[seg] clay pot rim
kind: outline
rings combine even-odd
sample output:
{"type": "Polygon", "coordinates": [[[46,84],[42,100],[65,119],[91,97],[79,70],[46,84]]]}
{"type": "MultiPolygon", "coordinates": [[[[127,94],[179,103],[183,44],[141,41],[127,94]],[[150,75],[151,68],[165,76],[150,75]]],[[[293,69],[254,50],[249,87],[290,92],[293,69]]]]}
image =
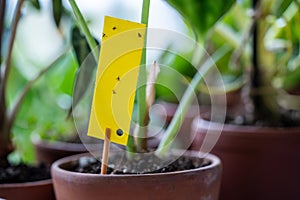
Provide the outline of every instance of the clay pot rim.
{"type": "Polygon", "coordinates": [[[294,127],[262,127],[246,125],[241,125],[225,124],[227,123],[222,124],[217,122],[212,122],[202,118],[201,116],[197,116],[193,121],[192,124],[192,128],[195,133],[198,129],[202,129],[208,130],[208,126],[210,130],[222,130],[222,133],[226,133],[226,135],[241,136],[250,135],[261,135],[270,136],[291,135],[299,135],[300,130],[300,126],[294,127]],[[199,127],[199,124],[203,124],[201,125],[199,127]]]}
{"type": "MultiPolygon", "coordinates": [[[[96,179],[100,177],[102,178],[111,179],[111,178],[116,179],[121,179],[130,177],[134,178],[151,177],[157,177],[159,176],[164,177],[176,175],[181,174],[194,173],[192,172],[211,170],[215,168],[215,167],[222,166],[221,161],[218,157],[214,155],[209,153],[205,154],[205,158],[210,160],[211,162],[209,165],[202,167],[194,169],[178,171],[174,172],[161,173],[145,174],[127,174],[107,175],[95,174],[81,173],[69,171],[61,168],[61,165],[74,161],[83,156],[91,156],[91,154],[89,153],[82,153],[84,154],[79,154],[63,158],[56,161],[52,164],[51,168],[51,172],[53,175],[53,171],[56,171],[56,174],[60,174],[69,175],[73,177],[84,177],[96,179]]],[[[188,155],[197,155],[195,154],[199,151],[187,151],[188,155]]]]}
{"type": "Polygon", "coordinates": [[[52,179],[47,179],[43,180],[29,182],[19,183],[10,183],[0,184],[0,188],[11,188],[32,187],[43,185],[52,185],[52,179]]]}

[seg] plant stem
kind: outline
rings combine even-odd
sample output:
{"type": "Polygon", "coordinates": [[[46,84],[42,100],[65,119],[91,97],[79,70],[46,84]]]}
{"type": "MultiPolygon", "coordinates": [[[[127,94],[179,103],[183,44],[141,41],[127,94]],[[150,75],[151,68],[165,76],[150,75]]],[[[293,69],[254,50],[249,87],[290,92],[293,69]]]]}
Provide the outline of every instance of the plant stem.
{"type": "Polygon", "coordinates": [[[84,18],[75,1],[76,0],[69,0],[69,2],[75,15],[75,16],[77,19],[81,30],[85,36],[88,43],[93,54],[95,61],[97,61],[99,56],[99,51],[97,48],[97,44],[94,39],[91,33],[90,32],[86,22],[84,18]]]}
{"type": "MultiPolygon", "coordinates": [[[[258,92],[263,85],[261,78],[261,73],[260,68],[262,67],[260,61],[260,57],[263,51],[259,48],[261,48],[260,43],[263,43],[263,39],[260,32],[260,22],[259,15],[254,17],[258,19],[254,21],[253,27],[252,46],[252,62],[251,83],[250,96],[252,100],[253,105],[253,109],[251,118],[249,120],[253,123],[254,123],[258,120],[263,119],[261,120],[267,121],[268,118],[265,118],[271,113],[275,114],[272,110],[268,109],[268,107],[265,102],[264,95],[260,94],[260,92],[258,92]]],[[[252,4],[255,15],[259,14],[260,6],[260,0],[252,0],[252,4]]],[[[271,114],[272,118],[276,119],[276,115],[272,115],[271,114]]],[[[269,94],[268,93],[265,97],[269,96],[269,94]]]]}
{"type": "MultiPolygon", "coordinates": [[[[14,16],[11,33],[9,42],[8,53],[5,63],[4,68],[4,74],[1,80],[0,97],[0,107],[2,108],[1,111],[3,110],[4,119],[3,119],[5,122],[6,110],[6,104],[5,99],[6,87],[10,70],[11,66],[11,62],[13,46],[15,38],[17,27],[21,14],[21,10],[24,0],[19,0],[15,11],[14,16]]],[[[5,136],[8,137],[10,136],[5,136]]]]}
{"type": "MultiPolygon", "coordinates": [[[[142,14],[141,19],[141,23],[146,24],[148,28],[149,11],[150,9],[150,0],[143,0],[142,14]]],[[[146,45],[146,42],[145,43],[146,45]]]]}
{"type": "Polygon", "coordinates": [[[1,86],[1,96],[4,96],[5,94],[5,88],[9,74],[11,61],[13,45],[14,43],[16,32],[18,23],[20,18],[22,5],[24,1],[25,0],[19,0],[17,4],[17,7],[15,11],[13,23],[10,37],[9,44],[8,53],[5,64],[3,81],[1,82],[3,83],[1,86]]]}
{"type": "Polygon", "coordinates": [[[160,157],[164,157],[167,153],[171,147],[172,143],[175,138],[185,116],[192,101],[198,86],[203,81],[203,77],[214,67],[215,62],[216,62],[224,56],[228,51],[229,50],[225,50],[222,48],[218,49],[212,56],[212,58],[209,57],[194,76],[191,82],[187,88],[181,100],[172,120],[165,133],[164,132],[164,136],[162,139],[156,152],[156,155],[160,157]]]}
{"type": "Polygon", "coordinates": [[[15,39],[16,32],[18,23],[21,15],[21,10],[24,0],[20,0],[17,2],[17,6],[14,15],[11,33],[9,42],[8,53],[5,63],[4,68],[4,74],[2,80],[1,78],[0,99],[0,106],[3,118],[1,123],[4,123],[0,126],[2,126],[0,130],[1,134],[0,139],[1,148],[0,149],[0,157],[3,158],[7,156],[13,149],[11,140],[9,134],[10,136],[10,131],[6,125],[6,116],[7,114],[5,98],[6,91],[6,87],[10,70],[11,66],[11,62],[13,46],[15,39]]]}
{"type": "MultiPolygon", "coordinates": [[[[2,38],[4,30],[5,14],[6,8],[5,10],[6,4],[6,0],[0,0],[0,68],[1,70],[2,56],[1,54],[2,50],[2,38]]],[[[0,77],[0,84],[1,82],[1,75],[0,77]]]]}
{"type": "MultiPolygon", "coordinates": [[[[258,31],[258,20],[257,20],[253,22],[252,37],[252,68],[250,76],[250,89],[247,89],[250,98],[243,98],[246,100],[251,100],[248,102],[252,104],[251,108],[248,105],[249,110],[247,110],[246,115],[247,121],[254,123],[257,118],[260,114],[259,113],[259,108],[261,100],[260,96],[255,94],[255,90],[256,92],[260,86],[259,73],[260,75],[259,68],[258,55],[259,47],[258,42],[259,38],[258,31]]],[[[257,10],[258,4],[257,0],[252,0],[252,8],[255,14],[256,15],[258,10],[258,8],[257,10]]],[[[257,18],[256,16],[254,17],[257,18]]]]}
{"type": "MultiPolygon", "coordinates": [[[[142,150],[146,151],[147,149],[147,137],[146,128],[144,128],[148,125],[146,113],[147,108],[146,99],[146,85],[147,81],[146,62],[146,58],[147,36],[147,30],[146,31],[145,36],[144,47],[142,51],[142,56],[140,64],[139,74],[137,87],[137,91],[138,113],[138,124],[139,128],[138,133],[138,142],[137,146],[138,150],[142,150]]],[[[149,11],[150,7],[150,0],[143,0],[142,14],[141,19],[141,23],[146,24],[146,27],[148,28],[149,11]]]]}
{"type": "MultiPolygon", "coordinates": [[[[256,20],[253,25],[253,40],[252,45],[253,43],[252,52],[252,65],[253,69],[252,70],[251,83],[253,88],[257,88],[260,86],[260,82],[259,77],[260,72],[258,64],[258,29],[258,25],[256,20]]],[[[252,0],[253,6],[253,8],[255,11],[258,4],[258,0],[252,0]]]]}
{"type": "MultiPolygon", "coordinates": [[[[0,3],[0,89],[2,86],[2,76],[1,72],[2,60],[2,53],[1,55],[2,49],[2,39],[4,31],[4,27],[6,6],[6,0],[1,0],[0,3]]],[[[5,108],[5,97],[1,95],[1,93],[0,94],[0,133],[3,127],[4,119],[6,111],[5,108]]],[[[0,90],[1,91],[1,89],[0,90]]]]}

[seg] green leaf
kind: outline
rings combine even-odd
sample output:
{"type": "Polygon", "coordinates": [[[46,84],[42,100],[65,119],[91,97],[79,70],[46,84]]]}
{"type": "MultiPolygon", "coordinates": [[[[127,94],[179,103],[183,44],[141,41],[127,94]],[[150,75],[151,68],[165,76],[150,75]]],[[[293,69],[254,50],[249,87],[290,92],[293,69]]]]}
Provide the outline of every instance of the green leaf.
{"type": "Polygon", "coordinates": [[[88,55],[90,53],[90,49],[86,39],[85,38],[81,33],[79,28],[76,26],[74,26],[71,33],[71,39],[74,51],[75,51],[77,61],[78,61],[79,66],[81,65],[84,60],[88,55]]]}
{"type": "Polygon", "coordinates": [[[52,0],[52,13],[56,26],[59,27],[60,22],[63,10],[62,0],[52,0]]]}
{"type": "MultiPolygon", "coordinates": [[[[73,48],[75,52],[76,58],[78,62],[78,65],[81,66],[81,65],[91,52],[91,49],[86,38],[81,32],[79,28],[80,27],[74,26],[71,33],[71,40],[73,48]]],[[[99,44],[99,42],[94,38],[95,41],[98,46],[99,44]]],[[[94,62],[96,62],[94,58],[94,62]]]]}
{"type": "Polygon", "coordinates": [[[188,24],[195,29],[198,33],[202,35],[206,33],[231,7],[235,2],[235,0],[226,0],[228,1],[220,0],[183,0],[167,0],[167,2],[177,10],[185,19],[187,23],[188,24]]]}
{"type": "Polygon", "coordinates": [[[29,0],[29,1],[33,7],[34,7],[38,10],[40,10],[41,6],[40,8],[40,4],[39,0],[29,0]]]}
{"type": "Polygon", "coordinates": [[[294,70],[292,70],[285,75],[283,81],[283,88],[287,90],[291,90],[296,88],[299,87],[300,83],[300,57],[298,57],[294,59],[289,63],[291,63],[295,66],[293,66],[294,70]]]}
{"type": "MultiPolygon", "coordinates": [[[[81,32],[79,28],[80,27],[74,26],[72,30],[71,40],[78,64],[79,67],[81,67],[77,72],[76,77],[76,81],[74,86],[73,101],[73,106],[69,111],[69,116],[72,112],[72,108],[73,110],[78,104],[80,102],[86,91],[87,86],[91,83],[93,72],[97,65],[97,60],[96,62],[93,56],[92,56],[90,47],[86,38],[81,32]]],[[[95,41],[98,46],[99,42],[94,38],[95,41]]]]}
{"type": "Polygon", "coordinates": [[[272,7],[273,12],[276,16],[277,17],[281,17],[286,10],[294,0],[275,0],[275,1],[272,7]]]}
{"type": "Polygon", "coordinates": [[[95,62],[93,57],[91,53],[88,58],[84,61],[83,66],[77,71],[76,80],[74,87],[73,96],[72,108],[69,111],[68,117],[69,116],[70,116],[72,112],[79,103],[84,96],[87,91],[87,88],[90,87],[93,80],[93,73],[97,66],[97,63],[95,62]]]}

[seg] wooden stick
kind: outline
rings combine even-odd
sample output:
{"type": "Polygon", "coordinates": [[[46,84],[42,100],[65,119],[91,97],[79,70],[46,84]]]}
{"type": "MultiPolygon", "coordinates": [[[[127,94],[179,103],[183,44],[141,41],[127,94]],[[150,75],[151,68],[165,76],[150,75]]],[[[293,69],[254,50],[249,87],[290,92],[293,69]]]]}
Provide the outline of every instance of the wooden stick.
{"type": "Polygon", "coordinates": [[[108,158],[109,152],[110,140],[111,130],[110,128],[106,128],[106,130],[104,144],[102,157],[101,174],[106,174],[107,172],[108,158]]]}

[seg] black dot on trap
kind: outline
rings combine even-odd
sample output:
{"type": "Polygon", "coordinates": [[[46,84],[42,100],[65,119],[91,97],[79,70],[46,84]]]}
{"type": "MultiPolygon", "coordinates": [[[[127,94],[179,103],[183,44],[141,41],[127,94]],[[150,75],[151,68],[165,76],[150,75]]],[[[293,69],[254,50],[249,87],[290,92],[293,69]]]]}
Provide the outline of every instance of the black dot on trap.
{"type": "Polygon", "coordinates": [[[122,136],[123,134],[123,130],[122,129],[118,129],[116,132],[116,133],[118,136],[122,136]]]}

